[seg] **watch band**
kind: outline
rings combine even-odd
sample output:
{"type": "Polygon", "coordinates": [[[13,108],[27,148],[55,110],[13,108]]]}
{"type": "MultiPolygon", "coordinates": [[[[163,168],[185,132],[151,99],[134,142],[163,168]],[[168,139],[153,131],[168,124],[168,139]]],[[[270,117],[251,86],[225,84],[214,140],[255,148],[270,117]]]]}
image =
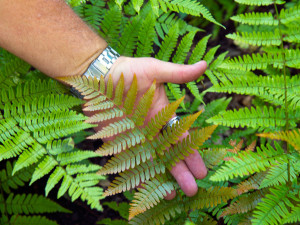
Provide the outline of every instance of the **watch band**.
{"type": "MultiPolygon", "coordinates": [[[[95,78],[93,77],[100,78],[102,75],[105,78],[113,64],[118,58],[120,56],[114,49],[109,46],[105,48],[103,52],[93,61],[85,72],[82,76],[90,77],[95,78]]],[[[70,88],[71,93],[76,97],[83,99],[83,97],[80,92],[77,91],[74,87],[70,88]]]]}
{"type": "Polygon", "coordinates": [[[89,77],[89,76],[94,77],[100,78],[101,75],[105,77],[108,73],[113,64],[118,58],[120,56],[114,49],[109,46],[108,47],[104,49],[104,50],[90,65],[86,71],[83,75],[89,77]]]}

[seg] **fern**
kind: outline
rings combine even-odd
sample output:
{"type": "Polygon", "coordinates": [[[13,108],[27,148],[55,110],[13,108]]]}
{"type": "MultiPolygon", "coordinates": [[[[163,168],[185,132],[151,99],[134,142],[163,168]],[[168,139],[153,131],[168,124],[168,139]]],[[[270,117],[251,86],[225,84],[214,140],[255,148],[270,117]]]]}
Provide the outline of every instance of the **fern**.
{"type": "Polygon", "coordinates": [[[293,201],[300,202],[297,198],[294,193],[290,192],[288,187],[282,185],[280,188],[274,189],[270,189],[270,190],[272,194],[267,194],[266,197],[261,200],[263,201],[259,203],[255,211],[254,212],[254,218],[252,219],[252,223],[255,224],[280,224],[281,222],[281,218],[286,216],[288,214],[288,210],[287,207],[291,207],[293,205],[291,201],[293,201]]]}
{"type": "Polygon", "coordinates": [[[261,146],[261,149],[257,147],[257,153],[244,151],[234,157],[232,161],[226,162],[224,166],[219,169],[210,179],[213,181],[218,181],[227,180],[232,178],[236,176],[243,176],[251,174],[255,172],[259,172],[264,171],[269,167],[274,164],[278,161],[286,161],[286,157],[283,152],[283,151],[278,144],[275,149],[270,146],[264,147],[266,146],[261,146]]]}
{"type": "MultiPolygon", "coordinates": [[[[84,104],[91,108],[84,110],[93,111],[97,104],[110,103],[110,109],[116,108],[123,112],[124,118],[120,118],[114,117],[115,121],[110,123],[99,132],[92,136],[93,138],[111,137],[115,136],[115,139],[103,144],[98,151],[101,155],[116,154],[99,172],[100,174],[115,173],[120,172],[119,177],[116,177],[103,195],[107,196],[122,192],[138,186],[141,182],[145,182],[145,189],[140,189],[136,196],[129,214],[131,218],[151,207],[157,204],[165,195],[176,187],[162,174],[166,173],[166,168],[170,169],[177,162],[182,159],[187,155],[191,153],[205,142],[215,130],[216,126],[212,126],[204,128],[198,131],[191,132],[189,136],[178,142],[180,136],[186,132],[201,112],[185,117],[173,126],[162,133],[159,133],[163,125],[172,117],[183,98],[172,103],[163,109],[144,127],[144,119],[151,105],[154,94],[155,86],[155,82],[136,104],[136,95],[138,87],[136,78],[134,78],[128,92],[125,97],[124,103],[120,104],[120,95],[122,97],[124,85],[123,76],[122,74],[114,91],[112,87],[112,77],[110,76],[106,85],[103,77],[99,80],[91,78],[81,77],[74,77],[62,78],[68,83],[78,90],[87,100],[93,99],[84,104]],[[115,127],[112,133],[107,129],[115,127]],[[152,155],[153,161],[148,161],[152,155]],[[137,108],[132,108],[135,103],[137,108]]],[[[52,174],[53,178],[56,182],[62,178],[63,170],[58,169],[52,174]]],[[[92,117],[100,119],[101,114],[102,116],[101,120],[104,121],[111,117],[104,114],[101,111],[92,117]]],[[[113,110],[102,110],[114,115],[113,110]]]]}

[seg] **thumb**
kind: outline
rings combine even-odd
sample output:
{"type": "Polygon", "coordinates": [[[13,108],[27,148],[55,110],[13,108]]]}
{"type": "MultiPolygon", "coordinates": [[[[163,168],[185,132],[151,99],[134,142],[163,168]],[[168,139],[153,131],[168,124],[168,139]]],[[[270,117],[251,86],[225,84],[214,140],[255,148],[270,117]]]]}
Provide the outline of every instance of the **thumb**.
{"type": "Polygon", "coordinates": [[[207,66],[207,64],[205,61],[201,61],[195,64],[191,65],[173,64],[175,63],[165,62],[160,60],[154,59],[152,62],[151,69],[153,77],[154,78],[155,78],[158,83],[164,83],[168,82],[173,83],[177,83],[179,84],[189,82],[195,80],[201,75],[203,74],[207,66]]]}

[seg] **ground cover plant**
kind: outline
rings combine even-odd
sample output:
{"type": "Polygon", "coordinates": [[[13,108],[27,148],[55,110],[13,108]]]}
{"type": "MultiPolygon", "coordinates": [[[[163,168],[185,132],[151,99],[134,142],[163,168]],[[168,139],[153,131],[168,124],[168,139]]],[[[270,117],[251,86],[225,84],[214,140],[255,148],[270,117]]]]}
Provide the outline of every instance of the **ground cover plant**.
{"type": "MultiPolygon", "coordinates": [[[[171,103],[147,128],[142,128],[143,120],[151,101],[154,83],[139,104],[145,104],[144,111],[133,111],[130,107],[135,102],[134,93],[122,99],[122,78],[116,88],[109,82],[83,79],[77,77],[67,81],[85,96],[86,100],[99,96],[96,100],[86,101],[85,105],[89,110],[102,109],[104,104],[113,106],[101,115],[88,118],[81,113],[79,105],[85,102],[70,95],[68,89],[44,76],[21,60],[1,49],[0,76],[0,163],[1,169],[0,200],[1,224],[22,224],[26,223],[65,224],[77,222],[70,213],[79,214],[79,207],[93,219],[81,219],[82,224],[113,224],[281,224],[298,223],[300,219],[299,206],[300,201],[298,180],[299,170],[300,132],[299,128],[300,112],[300,79],[299,75],[300,61],[299,41],[300,7],[297,1],[266,0],[260,1],[237,0],[225,2],[220,0],[213,3],[177,0],[117,1],[68,1],[75,11],[116,49],[120,54],[128,56],[152,56],[159,59],[179,63],[194,63],[202,59],[208,62],[208,69],[199,80],[182,85],[166,84],[166,90],[171,103]],[[199,191],[195,197],[188,198],[179,191],[177,197],[170,201],[162,200],[166,192],[179,188],[168,173],[168,168],[188,152],[191,147],[199,149],[209,170],[208,176],[202,180],[197,180],[199,191]],[[95,134],[95,138],[107,137],[115,125],[119,128],[113,132],[126,141],[105,144],[98,149],[80,150],[77,145],[88,135],[84,130],[93,127],[96,121],[127,115],[104,132],[95,134]],[[172,129],[154,138],[164,124],[176,110],[184,119],[172,129]],[[120,173],[105,191],[99,184],[105,184],[105,174],[120,173]],[[40,194],[50,195],[52,200],[22,188],[29,185],[45,192],[40,194]],[[191,127],[190,138],[176,144],[178,137],[191,127]],[[131,194],[127,191],[137,186],[142,179],[145,188],[131,194]],[[123,197],[107,197],[124,191],[131,204],[123,197]],[[219,37],[225,33],[229,45],[223,46],[224,42],[219,37]],[[228,12],[224,21],[213,17],[220,18],[220,12],[228,12]],[[238,99],[245,107],[234,108],[238,99]],[[108,162],[102,155],[115,155],[108,162]],[[164,147],[172,145],[172,151],[166,152],[164,147]],[[54,212],[46,217],[38,214],[54,212]],[[127,130],[125,137],[118,133],[127,130]],[[89,205],[94,211],[81,205],[89,205]],[[149,162],[150,155],[155,159],[149,162]],[[211,36],[206,30],[213,31],[211,36]],[[229,16],[233,22],[228,21],[229,16]]],[[[131,91],[135,92],[137,87],[133,81],[131,91]]]]}

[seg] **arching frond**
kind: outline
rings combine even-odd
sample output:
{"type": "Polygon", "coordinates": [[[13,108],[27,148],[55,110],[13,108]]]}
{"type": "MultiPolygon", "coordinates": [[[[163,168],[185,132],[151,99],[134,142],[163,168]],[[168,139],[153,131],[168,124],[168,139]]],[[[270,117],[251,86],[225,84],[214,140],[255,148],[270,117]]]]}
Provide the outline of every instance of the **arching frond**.
{"type": "Polygon", "coordinates": [[[273,16],[271,12],[251,12],[253,13],[248,13],[236,15],[237,16],[232,16],[231,19],[235,21],[243,24],[254,25],[269,25],[274,26],[278,25],[278,20],[276,20],[273,16]]]}
{"type": "Polygon", "coordinates": [[[277,160],[282,161],[286,160],[286,154],[285,156],[283,150],[277,143],[276,148],[274,148],[268,144],[266,147],[262,145],[261,148],[257,147],[257,152],[249,152],[243,151],[236,156],[233,157],[234,160],[228,161],[218,170],[216,172],[210,179],[213,181],[222,181],[231,179],[237,176],[243,177],[243,176],[252,174],[256,172],[266,171],[265,170],[272,165],[277,163],[277,160]]]}
{"type": "Polygon", "coordinates": [[[269,5],[274,4],[274,2],[277,4],[282,4],[285,2],[282,0],[274,0],[276,1],[270,0],[256,0],[252,1],[246,0],[234,0],[237,2],[241,4],[251,5],[258,6],[265,6],[269,5]]]}
{"type": "Polygon", "coordinates": [[[243,57],[239,56],[228,60],[225,60],[222,65],[220,65],[221,68],[230,69],[245,70],[266,69],[269,64],[275,68],[283,68],[284,63],[287,67],[291,67],[299,69],[300,67],[300,51],[298,48],[297,50],[291,49],[287,49],[282,52],[279,50],[274,53],[255,54],[249,55],[244,55],[243,57]],[[285,54],[285,61],[283,58],[282,54],[285,54]]]}
{"type": "Polygon", "coordinates": [[[168,193],[170,194],[175,188],[177,186],[175,182],[167,181],[165,177],[157,176],[154,178],[142,185],[143,188],[139,188],[137,193],[135,193],[134,198],[130,205],[131,205],[129,213],[129,220],[130,220],[135,216],[153,207],[163,199],[167,194],[168,193]]]}
{"type": "MultiPolygon", "coordinates": [[[[240,127],[238,126],[244,127],[246,126],[255,128],[259,127],[264,128],[274,129],[277,127],[282,127],[286,125],[285,113],[284,109],[269,107],[264,106],[263,108],[258,107],[256,108],[252,107],[250,110],[247,108],[243,108],[239,110],[235,110],[231,111],[232,110],[225,111],[216,116],[213,117],[207,120],[208,123],[212,123],[222,125],[233,127],[240,127]]],[[[299,118],[299,115],[300,112],[296,111],[289,114],[290,124],[294,127],[299,118]]]]}
{"type": "Polygon", "coordinates": [[[283,185],[281,185],[281,186],[274,189],[270,189],[271,193],[272,194],[267,194],[257,206],[253,214],[254,218],[251,220],[254,225],[280,224],[282,223],[282,218],[286,217],[287,216],[289,212],[288,207],[292,206],[293,205],[291,201],[295,201],[299,202],[299,200],[295,195],[295,193],[292,193],[287,186],[283,185]]]}
{"type": "Polygon", "coordinates": [[[286,184],[289,180],[293,181],[298,176],[299,172],[300,172],[298,168],[299,164],[293,161],[291,161],[288,163],[282,162],[281,164],[270,167],[265,177],[261,183],[259,188],[263,188],[273,186],[277,186],[286,184]]]}
{"type": "Polygon", "coordinates": [[[6,161],[6,169],[1,170],[0,173],[1,188],[8,194],[11,193],[11,189],[17,189],[20,185],[21,187],[25,185],[25,183],[29,181],[31,177],[33,172],[33,168],[31,167],[25,169],[13,175],[12,176],[13,166],[10,162],[11,161],[6,161]]]}
{"type": "Polygon", "coordinates": [[[68,210],[59,205],[51,200],[46,198],[46,197],[35,194],[34,195],[30,194],[26,195],[26,194],[19,195],[21,194],[13,195],[15,194],[10,194],[6,200],[6,210],[8,214],[26,214],[24,215],[33,214],[47,213],[62,212],[68,213],[72,212],[68,210]]]}
{"type": "Polygon", "coordinates": [[[259,46],[279,46],[281,43],[281,38],[278,30],[273,31],[275,32],[255,32],[255,31],[251,33],[247,32],[243,32],[239,33],[239,32],[231,34],[226,35],[226,37],[236,41],[239,42],[241,42],[247,44],[259,46]]]}
{"type": "Polygon", "coordinates": [[[258,136],[267,138],[281,140],[285,141],[293,146],[296,150],[300,152],[300,129],[294,129],[296,130],[284,131],[277,132],[271,133],[266,133],[258,134],[258,136]]]}
{"type": "Polygon", "coordinates": [[[260,202],[262,197],[264,197],[264,193],[260,191],[256,191],[246,195],[244,195],[238,198],[238,200],[233,203],[222,212],[221,217],[223,217],[227,215],[237,214],[244,213],[251,211],[254,209],[255,209],[256,205],[260,202]]]}
{"type": "Polygon", "coordinates": [[[267,172],[265,171],[263,172],[257,173],[249,177],[249,178],[242,182],[237,185],[237,190],[239,194],[242,194],[250,191],[251,190],[256,190],[260,188],[261,183],[266,176],[267,172]]]}
{"type": "Polygon", "coordinates": [[[298,4],[293,5],[295,6],[288,8],[290,9],[282,9],[280,12],[280,19],[283,24],[287,25],[291,23],[293,23],[297,24],[297,20],[298,22],[300,18],[299,11],[300,13],[300,5],[298,4]]]}

